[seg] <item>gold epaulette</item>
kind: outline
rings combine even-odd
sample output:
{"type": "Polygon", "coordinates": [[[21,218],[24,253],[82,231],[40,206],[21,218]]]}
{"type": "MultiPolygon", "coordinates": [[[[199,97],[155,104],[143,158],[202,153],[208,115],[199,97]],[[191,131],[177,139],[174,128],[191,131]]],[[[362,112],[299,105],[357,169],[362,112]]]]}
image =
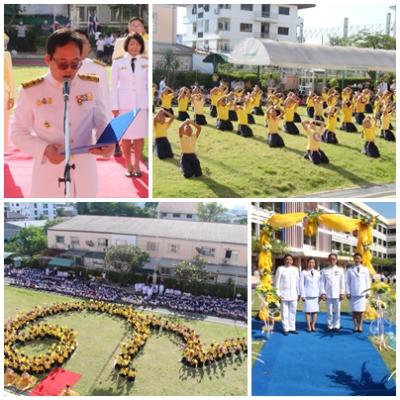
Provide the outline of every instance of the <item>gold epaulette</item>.
{"type": "Polygon", "coordinates": [[[78,74],[78,77],[83,80],[91,81],[95,82],[99,82],[99,77],[95,74],[78,74]]]}
{"type": "Polygon", "coordinates": [[[105,67],[108,65],[102,61],[97,59],[93,59],[93,61],[94,63],[102,66],[105,67]]]}
{"type": "Polygon", "coordinates": [[[42,77],[40,78],[34,79],[32,80],[21,84],[24,89],[26,89],[34,86],[44,81],[44,78],[42,77]]]}
{"type": "Polygon", "coordinates": [[[122,56],[115,57],[114,60],[114,61],[117,60],[124,58],[124,55],[120,55],[122,56]]]}

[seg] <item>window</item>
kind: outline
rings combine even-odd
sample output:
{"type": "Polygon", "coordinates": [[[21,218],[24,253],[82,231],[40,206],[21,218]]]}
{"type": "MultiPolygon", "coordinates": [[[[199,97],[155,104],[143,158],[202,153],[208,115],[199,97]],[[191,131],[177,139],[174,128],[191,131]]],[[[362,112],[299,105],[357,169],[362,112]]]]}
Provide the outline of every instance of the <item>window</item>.
{"type": "Polygon", "coordinates": [[[253,11],[253,4],[241,4],[241,10],[248,11],[253,11]]]}
{"type": "Polygon", "coordinates": [[[161,217],[167,217],[167,213],[163,212],[161,213],[161,217]]]}
{"type": "Polygon", "coordinates": [[[383,240],[382,243],[385,248],[387,246],[387,242],[383,240]]]}
{"type": "Polygon", "coordinates": [[[290,8],[288,7],[284,7],[280,6],[279,9],[279,14],[282,15],[289,15],[290,13],[290,8]]]}
{"type": "Polygon", "coordinates": [[[204,32],[207,32],[205,33],[209,32],[209,20],[205,20],[204,23],[204,32]]]}
{"type": "Polygon", "coordinates": [[[197,33],[197,24],[195,23],[193,23],[192,29],[192,33],[195,34],[197,33]]]}
{"type": "Polygon", "coordinates": [[[70,238],[71,246],[79,246],[80,244],[80,242],[79,237],[75,237],[73,236],[70,238]]]}
{"type": "Polygon", "coordinates": [[[178,253],[179,251],[180,246],[175,244],[169,244],[168,247],[169,252],[174,253],[178,253]]]}
{"type": "Polygon", "coordinates": [[[335,251],[341,251],[341,244],[338,242],[333,241],[332,244],[332,250],[335,251]]]}
{"type": "Polygon", "coordinates": [[[56,236],[56,243],[64,244],[64,236],[56,236]]]}
{"type": "Polygon", "coordinates": [[[180,218],[181,214],[179,213],[173,213],[173,218],[180,218]]]}
{"type": "Polygon", "coordinates": [[[171,274],[170,273],[170,269],[168,268],[162,267],[161,269],[161,273],[167,275],[171,274]]]}
{"type": "Polygon", "coordinates": [[[382,232],[383,234],[387,234],[387,229],[384,227],[383,226],[382,232]]]}
{"type": "Polygon", "coordinates": [[[219,4],[218,7],[224,9],[222,8],[227,9],[231,9],[231,5],[229,4],[219,4]]]}
{"type": "Polygon", "coordinates": [[[240,31],[243,32],[252,32],[252,24],[245,23],[241,23],[240,26],[240,31]]]}
{"type": "Polygon", "coordinates": [[[108,245],[108,239],[103,238],[99,238],[97,241],[98,243],[98,247],[107,247],[108,245]]]}
{"type": "Polygon", "coordinates": [[[201,254],[205,256],[214,257],[215,255],[215,248],[203,247],[202,246],[201,253],[201,254]]]}
{"type": "Polygon", "coordinates": [[[148,252],[149,251],[156,251],[158,247],[156,242],[147,242],[146,247],[148,252]]]}
{"type": "Polygon", "coordinates": [[[119,239],[116,240],[116,245],[119,246],[127,245],[127,240],[119,239]]]}
{"type": "Polygon", "coordinates": [[[192,219],[193,217],[193,215],[191,214],[187,214],[186,217],[188,219],[192,219]]]}
{"type": "Polygon", "coordinates": [[[204,7],[204,12],[208,12],[209,10],[209,4],[206,4],[204,7]]]}
{"type": "Polygon", "coordinates": [[[339,202],[335,202],[333,203],[332,204],[332,209],[336,212],[341,212],[341,204],[339,202]]]}
{"type": "Polygon", "coordinates": [[[198,32],[198,38],[203,38],[203,32],[198,32]]]}
{"type": "Polygon", "coordinates": [[[197,13],[197,9],[195,5],[192,9],[192,15],[195,15],[197,13]]]}
{"type": "Polygon", "coordinates": [[[382,245],[382,239],[379,238],[378,241],[378,245],[382,245]]]}
{"type": "Polygon", "coordinates": [[[350,253],[351,249],[351,246],[348,244],[344,244],[343,247],[343,251],[346,253],[350,253]]]}
{"type": "Polygon", "coordinates": [[[199,12],[198,15],[199,20],[201,18],[203,18],[203,14],[204,16],[203,12],[199,12]]]}
{"type": "Polygon", "coordinates": [[[218,21],[218,29],[222,31],[229,31],[230,29],[230,21],[228,20],[220,20],[222,21],[218,21]]]}
{"type": "Polygon", "coordinates": [[[233,250],[227,249],[225,252],[225,259],[232,261],[238,261],[239,255],[239,251],[237,250],[233,250]]]}
{"type": "Polygon", "coordinates": [[[43,206],[44,209],[47,209],[48,208],[48,204],[45,203],[43,206]]]}
{"type": "Polygon", "coordinates": [[[289,35],[289,28],[287,27],[278,27],[278,34],[281,35],[289,35]]]}

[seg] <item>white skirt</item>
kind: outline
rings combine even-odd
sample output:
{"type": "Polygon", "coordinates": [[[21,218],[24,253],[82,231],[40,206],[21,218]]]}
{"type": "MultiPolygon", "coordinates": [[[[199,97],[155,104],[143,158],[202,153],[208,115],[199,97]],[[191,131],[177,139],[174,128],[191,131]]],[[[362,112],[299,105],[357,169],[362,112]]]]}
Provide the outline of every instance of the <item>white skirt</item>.
{"type": "Polygon", "coordinates": [[[354,312],[365,312],[366,308],[366,297],[364,296],[351,296],[350,300],[351,306],[351,310],[354,312]]]}
{"type": "MultiPolygon", "coordinates": [[[[131,140],[144,138],[148,136],[148,109],[142,109],[137,116],[122,138],[122,139],[126,139],[131,140]]],[[[132,111],[130,110],[120,110],[120,115],[132,111]]]]}
{"type": "Polygon", "coordinates": [[[303,311],[306,313],[314,313],[319,311],[319,308],[318,297],[314,297],[312,298],[305,298],[304,307],[303,311]]]}

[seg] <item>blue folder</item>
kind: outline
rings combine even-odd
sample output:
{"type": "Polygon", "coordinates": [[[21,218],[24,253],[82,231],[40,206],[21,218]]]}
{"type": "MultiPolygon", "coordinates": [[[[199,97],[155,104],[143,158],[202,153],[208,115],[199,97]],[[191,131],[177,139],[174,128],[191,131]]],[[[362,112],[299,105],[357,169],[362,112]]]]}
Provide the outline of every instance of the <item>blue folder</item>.
{"type": "MultiPolygon", "coordinates": [[[[75,147],[71,147],[71,154],[78,154],[87,153],[89,149],[100,148],[109,145],[115,144],[119,142],[139,113],[141,109],[135,109],[127,113],[120,115],[112,120],[106,127],[99,138],[95,144],[88,145],[75,147]]],[[[64,150],[62,154],[65,154],[64,150]]]]}

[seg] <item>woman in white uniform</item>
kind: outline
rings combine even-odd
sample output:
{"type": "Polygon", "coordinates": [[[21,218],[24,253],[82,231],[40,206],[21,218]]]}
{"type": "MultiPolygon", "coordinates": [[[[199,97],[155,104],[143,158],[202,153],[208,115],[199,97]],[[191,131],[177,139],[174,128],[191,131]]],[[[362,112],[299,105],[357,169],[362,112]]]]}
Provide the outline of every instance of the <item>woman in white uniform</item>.
{"type": "Polygon", "coordinates": [[[317,316],[319,311],[319,297],[320,293],[319,289],[320,281],[320,272],[315,269],[316,265],[316,259],[311,257],[307,259],[307,269],[301,271],[300,276],[300,293],[302,300],[304,304],[304,310],[307,326],[307,332],[315,332],[316,330],[315,325],[317,320],[317,316]]]}
{"type": "Polygon", "coordinates": [[[128,35],[125,40],[124,47],[126,53],[123,57],[115,59],[111,68],[111,78],[112,82],[111,93],[111,103],[112,111],[115,117],[140,107],[140,112],[125,134],[122,141],[122,149],[126,162],[126,170],[125,175],[128,177],[141,177],[140,165],[143,155],[144,138],[148,136],[148,59],[142,56],[145,50],[145,43],[143,37],[137,33],[133,33],[128,35]],[[134,160],[132,164],[131,155],[132,148],[134,153],[134,160]]]}
{"type": "Polygon", "coordinates": [[[355,253],[353,258],[354,260],[354,265],[349,268],[346,273],[346,290],[347,298],[350,300],[352,313],[352,317],[354,325],[354,331],[355,333],[363,331],[363,314],[366,309],[366,300],[368,297],[368,292],[366,292],[370,287],[370,281],[369,270],[361,264],[362,258],[359,253],[355,253]]]}

